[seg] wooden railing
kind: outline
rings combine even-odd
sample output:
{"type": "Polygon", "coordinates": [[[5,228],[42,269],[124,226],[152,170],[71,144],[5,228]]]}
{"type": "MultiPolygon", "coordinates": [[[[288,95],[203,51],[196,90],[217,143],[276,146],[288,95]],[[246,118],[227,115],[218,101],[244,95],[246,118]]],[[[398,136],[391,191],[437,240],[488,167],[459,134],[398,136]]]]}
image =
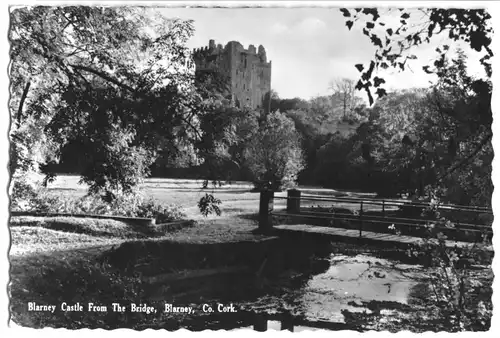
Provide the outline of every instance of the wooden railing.
{"type": "MultiPolygon", "coordinates": [[[[397,210],[401,207],[413,208],[417,210],[429,207],[430,203],[400,199],[396,200],[369,198],[338,197],[302,194],[300,190],[293,189],[288,191],[286,197],[275,196],[273,191],[263,191],[260,196],[259,227],[262,232],[267,232],[273,229],[273,216],[282,216],[329,220],[333,222],[341,220],[359,224],[359,234],[361,238],[365,223],[384,225],[399,225],[410,228],[419,228],[426,227],[430,222],[435,224],[436,220],[419,218],[387,216],[388,211],[397,210]],[[320,204],[324,203],[350,205],[350,210],[354,209],[353,213],[310,210],[304,210],[301,205],[305,201],[320,204]],[[286,200],[286,210],[282,212],[275,212],[274,207],[275,200],[286,200]],[[374,213],[373,207],[375,207],[378,214],[374,213]]],[[[490,208],[446,204],[436,205],[437,210],[449,212],[463,212],[475,214],[494,215],[490,208]]],[[[462,231],[492,234],[492,225],[471,223],[456,221],[454,226],[446,229],[450,231],[462,231]]]]}
{"type": "Polygon", "coordinates": [[[280,322],[280,330],[287,330],[292,332],[299,326],[310,328],[330,330],[348,330],[361,332],[364,331],[360,326],[338,322],[334,322],[319,320],[313,320],[302,317],[295,316],[285,313],[267,314],[269,313],[253,313],[253,330],[261,332],[267,331],[269,321],[276,321],[280,322]]]}

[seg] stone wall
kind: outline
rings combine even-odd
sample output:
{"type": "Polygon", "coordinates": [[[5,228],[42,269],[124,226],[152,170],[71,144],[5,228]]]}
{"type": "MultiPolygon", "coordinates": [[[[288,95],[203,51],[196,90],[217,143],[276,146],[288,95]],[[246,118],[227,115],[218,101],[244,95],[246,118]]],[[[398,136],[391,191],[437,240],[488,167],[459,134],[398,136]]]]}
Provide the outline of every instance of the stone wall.
{"type": "Polygon", "coordinates": [[[247,106],[253,109],[258,109],[263,108],[262,105],[264,97],[271,89],[271,62],[267,62],[267,57],[265,49],[260,45],[257,50],[254,45],[250,45],[247,50],[237,41],[228,42],[224,48],[221,44],[216,45],[214,40],[210,40],[208,46],[193,50],[193,58],[195,62],[197,71],[208,70],[212,70],[217,71],[227,76],[230,83],[230,93],[235,103],[241,107],[247,106]]]}

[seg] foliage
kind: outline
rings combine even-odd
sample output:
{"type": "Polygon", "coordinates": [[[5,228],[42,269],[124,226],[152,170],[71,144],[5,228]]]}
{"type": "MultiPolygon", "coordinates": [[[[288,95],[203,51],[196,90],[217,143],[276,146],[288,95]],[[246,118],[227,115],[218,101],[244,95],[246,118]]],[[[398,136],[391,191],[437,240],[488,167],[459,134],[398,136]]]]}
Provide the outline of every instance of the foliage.
{"type": "Polygon", "coordinates": [[[45,213],[86,214],[119,216],[153,218],[155,218],[157,223],[163,223],[182,219],[186,217],[181,208],[177,206],[171,205],[166,206],[160,204],[151,198],[147,199],[140,194],[121,194],[111,201],[105,202],[99,195],[91,194],[78,198],[61,198],[49,193],[46,188],[40,188],[34,189],[27,185],[16,182],[13,186],[13,192],[11,196],[11,211],[27,211],[45,213]]]}
{"type": "Polygon", "coordinates": [[[387,195],[394,194],[398,190],[397,186],[401,184],[405,186],[409,182],[398,182],[405,177],[404,164],[395,164],[399,158],[402,162],[406,158],[407,154],[402,142],[407,132],[410,136],[415,126],[415,119],[422,106],[422,97],[426,93],[419,90],[411,90],[391,93],[377,102],[375,106],[363,112],[364,118],[353,134],[345,136],[339,133],[330,136],[327,142],[317,152],[315,174],[321,184],[338,188],[365,189],[387,195]]]}
{"type": "Polygon", "coordinates": [[[222,215],[219,206],[221,203],[220,199],[215,198],[212,194],[208,194],[208,193],[198,201],[198,206],[203,216],[207,217],[209,215],[214,213],[218,216],[222,215]]]}
{"type": "Polygon", "coordinates": [[[350,176],[352,185],[356,181],[360,182],[359,188],[371,189],[384,196],[392,196],[398,193],[407,193],[418,196],[425,196],[425,186],[431,185],[444,191],[443,199],[456,204],[490,206],[493,187],[491,181],[491,166],[493,155],[491,143],[491,83],[473,78],[467,72],[464,54],[459,51],[455,59],[446,59],[438,81],[431,89],[415,89],[389,93],[377,101],[373,107],[367,110],[369,119],[359,126],[355,134],[348,138],[334,137],[318,152],[317,176],[323,184],[339,187],[340,182],[347,184],[350,176]],[[377,181],[378,187],[373,185],[377,181]]]}
{"type": "Polygon", "coordinates": [[[259,113],[246,109],[237,108],[229,104],[220,103],[217,107],[203,115],[200,120],[201,129],[203,134],[196,146],[203,161],[202,166],[207,180],[211,179],[213,184],[217,181],[230,180],[232,171],[241,171],[245,165],[245,161],[243,155],[243,151],[247,142],[252,138],[258,128],[259,113]]]}
{"type": "Polygon", "coordinates": [[[409,250],[408,255],[430,258],[429,264],[435,268],[429,277],[430,299],[439,309],[441,317],[446,320],[443,324],[451,331],[463,331],[467,330],[478,331],[486,330],[491,326],[492,306],[491,299],[492,291],[491,286],[487,283],[488,278],[479,277],[470,269],[470,265],[488,262],[491,258],[485,257],[486,242],[477,242],[461,249],[446,247],[446,238],[441,229],[456,227],[454,223],[441,216],[439,210],[440,201],[438,192],[434,190],[429,192],[432,201],[424,211],[427,219],[436,219],[436,221],[427,223],[428,236],[416,250],[409,250]]]}
{"type": "Polygon", "coordinates": [[[299,173],[304,167],[303,153],[301,148],[299,135],[295,129],[294,122],[281,113],[275,112],[266,116],[266,120],[261,125],[258,131],[247,145],[244,155],[247,166],[252,171],[256,188],[279,189],[285,185],[294,183],[299,173]]]}
{"type": "Polygon", "coordinates": [[[135,213],[136,217],[153,218],[155,219],[157,224],[165,223],[183,219],[187,218],[181,207],[173,205],[168,205],[166,206],[158,203],[153,199],[147,199],[149,200],[144,200],[137,204],[137,207],[135,213]]]}
{"type": "Polygon", "coordinates": [[[286,112],[286,116],[293,120],[296,129],[300,136],[301,146],[303,152],[305,164],[305,168],[299,175],[299,181],[303,183],[310,182],[314,182],[313,175],[314,177],[314,171],[317,160],[318,151],[325,143],[329,139],[329,135],[324,133],[321,127],[316,124],[314,120],[311,119],[307,111],[299,110],[293,110],[286,112]]]}
{"type": "Polygon", "coordinates": [[[11,201],[10,209],[14,211],[27,211],[50,212],[59,201],[58,198],[48,195],[45,189],[34,186],[21,180],[15,180],[12,182],[11,201]]]}
{"type": "Polygon", "coordinates": [[[54,160],[56,144],[50,140],[40,127],[40,125],[44,125],[48,122],[43,119],[37,119],[33,117],[27,117],[22,125],[11,129],[10,136],[13,141],[10,147],[10,153],[9,170],[11,175],[17,176],[39,171],[40,167],[39,164],[54,160]]]}
{"type": "Polygon", "coordinates": [[[140,181],[136,177],[146,174],[148,162],[144,158],[156,152],[179,153],[178,144],[192,143],[198,133],[195,114],[200,100],[192,85],[193,75],[189,51],[185,44],[193,30],[191,21],[169,20],[151,13],[151,9],[135,7],[38,7],[14,9],[11,13],[11,29],[9,35],[11,46],[11,83],[12,99],[9,104],[15,123],[13,129],[22,128],[28,118],[36,119],[34,125],[60,148],[53,151],[56,158],[61,155],[61,150],[70,142],[83,145],[83,156],[91,155],[97,157],[97,161],[87,161],[83,180],[91,183],[92,191],[102,189],[113,194],[129,190],[140,181]],[[132,149],[128,154],[124,149],[113,149],[108,139],[116,137],[116,133],[123,133],[132,149]],[[117,156],[102,156],[100,148],[120,152],[117,156]],[[137,160],[139,165],[134,169],[117,167],[122,163],[126,166],[137,160]],[[131,174],[136,176],[130,179],[124,177],[131,174]]]}
{"type": "Polygon", "coordinates": [[[469,204],[487,206],[491,205],[492,184],[491,179],[491,166],[493,155],[491,140],[492,135],[491,126],[492,117],[491,102],[491,82],[483,80],[478,80],[468,75],[465,63],[465,56],[460,51],[456,59],[447,60],[441,71],[440,79],[427,98],[427,108],[433,113],[421,115],[417,118],[423,122],[415,129],[418,141],[412,148],[421,152],[422,160],[416,159],[425,170],[433,172],[435,177],[433,184],[447,190],[445,198],[449,201],[460,204],[469,204]]]}
{"type": "MultiPolygon", "coordinates": [[[[491,16],[483,9],[455,9],[441,8],[409,9],[388,9],[386,14],[375,8],[364,8],[348,9],[342,8],[341,11],[346,19],[346,25],[350,30],[356,22],[364,22],[363,33],[376,48],[374,58],[367,67],[361,64],[354,65],[362,75],[356,86],[357,90],[366,90],[371,106],[374,100],[371,91],[374,87],[379,98],[387,93],[382,85],[386,82],[383,78],[376,76],[376,70],[392,67],[402,71],[409,67],[409,61],[418,58],[409,52],[412,48],[430,42],[433,36],[447,34],[450,41],[455,42],[462,41],[470,46],[474,50],[482,54],[481,63],[488,77],[491,77],[491,60],[493,53],[490,47],[493,30],[490,24],[491,16]]],[[[439,55],[432,65],[438,70],[443,67],[450,46],[445,44],[435,50],[439,55]]],[[[432,74],[431,65],[423,66],[424,71],[432,74]]]]}
{"type": "Polygon", "coordinates": [[[149,174],[149,167],[154,159],[153,155],[145,149],[139,146],[133,146],[134,134],[134,130],[122,130],[116,125],[100,133],[97,130],[87,143],[86,151],[89,156],[89,161],[95,162],[93,166],[88,166],[82,173],[82,177],[81,182],[89,185],[89,193],[94,194],[104,191],[106,195],[113,194],[112,201],[115,194],[124,193],[132,193],[134,188],[141,182],[143,178],[149,174]]]}

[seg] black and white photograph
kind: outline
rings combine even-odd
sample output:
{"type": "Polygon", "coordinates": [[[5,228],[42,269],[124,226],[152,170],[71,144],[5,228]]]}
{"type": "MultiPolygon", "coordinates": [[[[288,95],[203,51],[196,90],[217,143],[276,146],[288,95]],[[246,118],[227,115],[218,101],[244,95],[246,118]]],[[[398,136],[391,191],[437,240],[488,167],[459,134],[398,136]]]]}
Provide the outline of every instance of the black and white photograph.
{"type": "Polygon", "coordinates": [[[500,97],[493,78],[500,69],[494,61],[498,45],[492,21],[499,19],[492,2],[295,2],[291,1],[217,2],[42,2],[6,5],[5,68],[6,97],[4,181],[7,265],[8,326],[24,329],[129,329],[134,332],[152,329],[163,335],[184,329],[190,332],[221,330],[257,334],[264,331],[373,333],[478,332],[492,336],[494,326],[494,202],[495,188],[494,143],[498,143],[493,113],[500,97]]]}

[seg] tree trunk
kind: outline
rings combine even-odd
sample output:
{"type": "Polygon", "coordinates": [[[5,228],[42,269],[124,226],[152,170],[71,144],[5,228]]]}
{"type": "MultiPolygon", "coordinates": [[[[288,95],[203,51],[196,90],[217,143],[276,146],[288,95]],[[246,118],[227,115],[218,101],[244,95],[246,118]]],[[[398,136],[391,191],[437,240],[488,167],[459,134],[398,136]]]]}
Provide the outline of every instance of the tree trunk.
{"type": "Polygon", "coordinates": [[[20,102],[17,115],[17,126],[19,127],[21,123],[21,119],[24,103],[30,88],[31,84],[30,80],[28,80],[23,91],[20,102]]]}

